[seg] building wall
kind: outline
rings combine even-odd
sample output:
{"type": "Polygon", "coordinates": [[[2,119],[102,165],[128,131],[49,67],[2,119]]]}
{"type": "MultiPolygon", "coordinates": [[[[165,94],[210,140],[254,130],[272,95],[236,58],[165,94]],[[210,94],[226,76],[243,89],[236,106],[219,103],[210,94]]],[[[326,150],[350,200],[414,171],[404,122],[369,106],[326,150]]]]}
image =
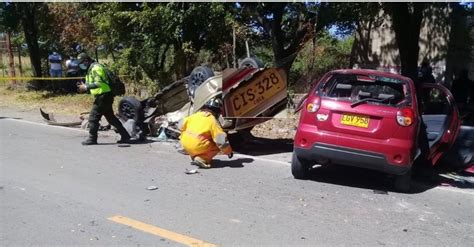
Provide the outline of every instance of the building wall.
{"type": "MultiPolygon", "coordinates": [[[[470,69],[470,78],[474,78],[473,52],[473,44],[472,39],[468,34],[473,32],[472,28],[473,18],[459,13],[459,9],[454,9],[450,6],[438,4],[431,4],[425,11],[421,29],[419,45],[420,49],[418,61],[419,65],[426,57],[433,68],[433,73],[437,81],[449,86],[454,75],[464,67],[470,69]]],[[[381,11],[375,19],[364,23],[359,23],[356,33],[351,62],[354,67],[375,69],[400,73],[400,59],[391,20],[390,15],[381,11]]]]}

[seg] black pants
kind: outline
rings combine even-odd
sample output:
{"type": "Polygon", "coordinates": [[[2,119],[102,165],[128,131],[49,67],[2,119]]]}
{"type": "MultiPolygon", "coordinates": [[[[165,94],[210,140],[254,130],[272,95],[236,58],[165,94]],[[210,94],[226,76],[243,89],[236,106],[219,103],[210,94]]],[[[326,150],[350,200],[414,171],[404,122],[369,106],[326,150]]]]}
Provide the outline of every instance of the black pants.
{"type": "Polygon", "coordinates": [[[98,131],[100,126],[99,122],[102,116],[105,116],[106,120],[113,126],[117,129],[122,139],[126,139],[130,138],[130,136],[119,120],[115,117],[113,110],[113,106],[114,96],[110,93],[107,93],[95,96],[95,99],[90,113],[89,120],[89,138],[97,142],[98,131]]]}
{"type": "MultiPolygon", "coordinates": [[[[430,158],[429,160],[430,149],[427,130],[427,127],[423,120],[422,115],[420,118],[420,129],[418,133],[418,147],[420,150],[420,159],[421,157],[419,164],[422,168],[428,168],[432,167],[432,164],[430,158]]],[[[421,116],[423,113],[424,106],[423,105],[423,100],[421,94],[421,93],[423,89],[419,86],[421,84],[418,84],[417,91],[418,111],[421,116]]]]}

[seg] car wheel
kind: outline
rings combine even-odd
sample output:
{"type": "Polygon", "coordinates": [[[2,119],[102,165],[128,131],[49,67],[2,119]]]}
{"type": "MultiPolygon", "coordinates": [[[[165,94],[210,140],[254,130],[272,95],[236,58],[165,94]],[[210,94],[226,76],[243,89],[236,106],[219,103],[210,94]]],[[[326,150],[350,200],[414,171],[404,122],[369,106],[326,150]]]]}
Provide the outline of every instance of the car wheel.
{"type": "Polygon", "coordinates": [[[211,68],[210,68],[206,66],[199,66],[195,68],[194,68],[190,75],[190,76],[187,83],[188,85],[188,94],[192,97],[194,97],[194,94],[197,87],[198,87],[205,81],[209,78],[215,75],[214,74],[214,73],[211,68]]]}
{"type": "Polygon", "coordinates": [[[292,158],[291,169],[293,175],[295,179],[306,179],[309,177],[310,167],[310,162],[303,160],[300,158],[293,152],[292,158]]]}
{"type": "Polygon", "coordinates": [[[132,119],[136,122],[138,122],[143,119],[143,109],[140,102],[136,98],[132,97],[123,97],[119,103],[119,107],[118,112],[120,118],[125,121],[132,119]]]}
{"type": "Polygon", "coordinates": [[[248,57],[244,59],[239,63],[239,68],[263,68],[264,66],[263,62],[260,59],[252,57],[248,57]]]}
{"type": "Polygon", "coordinates": [[[410,191],[411,178],[412,172],[410,169],[409,171],[404,174],[396,176],[395,178],[394,185],[395,189],[400,192],[404,192],[405,193],[410,191]]]}

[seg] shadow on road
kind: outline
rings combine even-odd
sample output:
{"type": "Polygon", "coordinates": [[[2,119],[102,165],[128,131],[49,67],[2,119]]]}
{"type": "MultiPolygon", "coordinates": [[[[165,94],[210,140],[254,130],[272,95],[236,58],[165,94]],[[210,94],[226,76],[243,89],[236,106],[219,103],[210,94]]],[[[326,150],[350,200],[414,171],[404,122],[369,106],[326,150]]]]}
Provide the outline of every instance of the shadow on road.
{"type": "Polygon", "coordinates": [[[292,152],[293,148],[293,139],[274,139],[254,137],[248,140],[244,140],[237,134],[230,134],[228,137],[234,151],[242,154],[258,156],[261,155],[266,155],[282,153],[288,152],[292,152]]]}
{"type": "MultiPolygon", "coordinates": [[[[337,165],[330,165],[319,167],[312,170],[310,180],[326,183],[336,184],[344,186],[355,187],[373,190],[376,194],[383,194],[387,192],[396,192],[393,186],[393,176],[375,171],[360,168],[337,165]]],[[[465,175],[457,173],[446,173],[446,169],[434,169],[428,172],[430,176],[414,174],[412,180],[410,194],[422,193],[435,187],[440,186],[446,186],[458,188],[466,188],[470,189],[474,188],[474,183],[472,179],[468,179],[473,175],[465,175]]]]}
{"type": "Polygon", "coordinates": [[[20,120],[23,118],[11,117],[4,117],[0,116],[0,120],[7,119],[13,119],[20,120]]]}
{"type": "MultiPolygon", "coordinates": [[[[95,145],[104,145],[102,146],[109,145],[115,145],[119,146],[120,145],[124,148],[137,145],[149,144],[155,142],[150,140],[136,141],[132,141],[129,143],[125,144],[121,144],[114,142],[100,142],[100,137],[99,139],[98,144],[95,145]]],[[[93,144],[92,146],[94,146],[93,144]]]]}
{"type": "Polygon", "coordinates": [[[453,187],[467,189],[474,189],[474,173],[465,171],[463,169],[455,168],[449,166],[445,164],[435,167],[435,175],[432,179],[436,184],[449,187],[453,187]]]}
{"type": "Polygon", "coordinates": [[[213,160],[212,163],[212,168],[222,168],[226,167],[235,168],[240,168],[244,167],[244,163],[251,163],[255,160],[251,158],[237,158],[239,159],[231,160],[213,160]]]}

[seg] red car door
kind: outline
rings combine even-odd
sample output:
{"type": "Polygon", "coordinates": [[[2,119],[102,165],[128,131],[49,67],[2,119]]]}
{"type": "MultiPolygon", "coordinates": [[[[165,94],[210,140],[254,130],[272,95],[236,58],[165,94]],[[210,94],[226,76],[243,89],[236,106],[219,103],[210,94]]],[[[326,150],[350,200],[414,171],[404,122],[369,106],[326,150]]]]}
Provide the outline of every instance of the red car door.
{"type": "Polygon", "coordinates": [[[458,135],[461,123],[458,109],[455,103],[454,98],[448,89],[439,84],[426,83],[422,85],[423,92],[421,92],[422,108],[422,117],[427,128],[428,139],[430,146],[430,152],[429,156],[432,160],[432,164],[435,165],[439,159],[445,152],[451,148],[458,135]]]}

